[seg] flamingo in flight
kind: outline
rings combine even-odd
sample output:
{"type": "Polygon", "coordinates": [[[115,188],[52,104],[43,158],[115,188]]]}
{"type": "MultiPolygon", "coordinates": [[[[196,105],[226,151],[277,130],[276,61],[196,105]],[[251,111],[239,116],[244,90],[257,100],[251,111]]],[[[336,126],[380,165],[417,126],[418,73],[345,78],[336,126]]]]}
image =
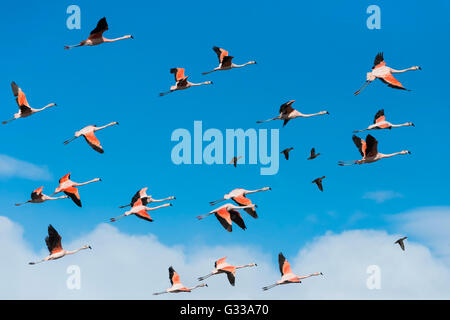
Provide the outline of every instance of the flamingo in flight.
{"type": "Polygon", "coordinates": [[[229,70],[233,68],[239,68],[252,64],[256,64],[256,61],[250,61],[241,65],[238,65],[231,62],[234,57],[233,57],[229,55],[228,51],[225,50],[214,45],[213,49],[216,54],[217,54],[219,61],[219,66],[210,71],[202,73],[204,75],[217,71],[224,70],[229,70]]]}
{"type": "Polygon", "coordinates": [[[319,190],[323,192],[323,189],[322,180],[326,178],[325,176],[323,176],[321,177],[317,178],[311,182],[314,183],[318,186],[319,190]]]}
{"type": "Polygon", "coordinates": [[[354,131],[352,132],[355,133],[362,132],[367,130],[380,129],[390,129],[398,127],[408,126],[412,126],[415,127],[414,123],[410,122],[409,122],[402,124],[397,124],[399,125],[392,124],[385,119],[385,114],[384,109],[380,109],[376,114],[374,118],[373,124],[371,125],[367,128],[362,130],[354,131]]]}
{"type": "Polygon", "coordinates": [[[309,160],[310,160],[314,159],[320,155],[320,153],[316,153],[315,150],[315,148],[312,148],[310,152],[310,156],[306,159],[309,160]]]}
{"type": "Polygon", "coordinates": [[[404,252],[405,250],[404,240],[408,239],[406,238],[408,237],[403,237],[401,238],[396,241],[395,240],[395,244],[399,244],[399,245],[404,252]]]}
{"type": "Polygon", "coordinates": [[[198,288],[203,287],[207,287],[207,283],[202,283],[193,287],[189,288],[184,286],[180,281],[180,278],[177,272],[174,270],[172,266],[170,266],[169,269],[169,279],[172,286],[164,291],[155,293],[152,295],[159,295],[169,293],[173,293],[190,292],[195,289],[198,288]]]}
{"type": "Polygon", "coordinates": [[[82,246],[81,248],[71,251],[65,250],[62,248],[61,241],[61,237],[51,224],[48,227],[48,235],[45,239],[46,244],[50,254],[42,260],[35,262],[29,262],[30,265],[34,265],[42,262],[59,259],[67,255],[71,255],[76,253],[82,250],[89,249],[93,249],[88,245],[82,246]]]}
{"type": "Polygon", "coordinates": [[[64,46],[64,49],[70,49],[75,47],[86,46],[93,46],[105,43],[113,42],[125,39],[133,39],[135,38],[131,35],[125,35],[125,36],[113,39],[108,39],[104,37],[103,38],[103,33],[108,30],[108,25],[105,17],[104,17],[98,21],[96,28],[92,30],[87,40],[82,40],[79,44],[70,46],[68,45],[64,46]]]}
{"type": "MultiPolygon", "coordinates": [[[[213,201],[210,202],[210,205],[215,205],[223,201],[231,199],[232,200],[237,204],[243,206],[251,206],[252,204],[251,200],[246,197],[247,194],[257,193],[258,192],[271,190],[271,188],[269,187],[263,187],[263,188],[255,190],[248,190],[240,188],[235,189],[230,192],[229,193],[224,195],[222,199],[217,200],[213,201]]],[[[244,211],[245,211],[254,218],[258,218],[258,216],[255,210],[256,205],[254,205],[254,207],[245,208],[244,211]]]]}
{"type": "Polygon", "coordinates": [[[172,196],[162,199],[153,199],[151,195],[149,197],[147,194],[148,187],[145,187],[136,192],[134,196],[132,198],[130,204],[121,206],[118,208],[124,208],[130,206],[132,207],[136,202],[139,198],[140,200],[141,198],[143,206],[153,202],[160,202],[177,199],[173,196],[172,196]]]}
{"type": "Polygon", "coordinates": [[[357,95],[367,86],[374,80],[377,78],[379,79],[390,87],[396,89],[411,91],[402,86],[403,85],[391,74],[396,73],[401,73],[409,71],[417,70],[421,70],[421,67],[417,66],[414,66],[406,69],[398,70],[393,69],[387,66],[384,60],[383,53],[381,52],[376,55],[372,69],[372,71],[367,73],[367,79],[361,88],[354,93],[355,97],[357,95]]]}
{"type": "Polygon", "coordinates": [[[240,158],[241,160],[242,156],[236,157],[235,155],[228,164],[233,164],[235,168],[236,166],[237,168],[237,164],[240,158]]]}
{"type": "Polygon", "coordinates": [[[59,180],[59,186],[54,190],[56,191],[52,194],[54,195],[60,192],[64,192],[66,195],[70,197],[77,206],[82,207],[82,205],[77,187],[92,183],[94,182],[101,181],[101,179],[100,178],[96,178],[86,182],[82,183],[77,183],[73,181],[70,180],[71,173],[69,173],[65,175],[59,180]]]}
{"type": "Polygon", "coordinates": [[[404,150],[396,153],[388,154],[383,154],[378,152],[377,147],[378,141],[374,137],[369,134],[366,138],[366,141],[360,138],[353,134],[353,141],[358,149],[360,153],[364,158],[360,160],[350,161],[339,161],[338,164],[342,166],[347,165],[370,163],[375,162],[381,159],[385,158],[389,158],[398,155],[412,154],[409,150],[404,150]]]}
{"type": "Polygon", "coordinates": [[[250,267],[254,267],[258,265],[255,263],[245,264],[247,265],[234,266],[225,261],[227,257],[225,257],[215,261],[214,268],[214,270],[209,274],[205,276],[199,277],[198,280],[201,281],[214,275],[225,273],[227,276],[229,283],[233,286],[235,286],[235,274],[237,269],[240,269],[250,267]]]}
{"type": "Polygon", "coordinates": [[[46,201],[51,200],[64,199],[69,197],[67,196],[53,197],[43,194],[43,187],[40,187],[32,192],[31,195],[31,200],[21,203],[17,203],[14,205],[19,206],[28,203],[42,203],[46,201]]]}
{"type": "Polygon", "coordinates": [[[153,222],[153,220],[147,212],[147,211],[151,211],[156,210],[160,208],[167,207],[173,205],[171,203],[167,203],[159,206],[153,207],[147,207],[144,203],[143,205],[143,200],[139,198],[135,202],[130,210],[119,216],[110,219],[110,222],[114,222],[122,218],[130,215],[134,215],[139,218],[150,222],[153,222]]]}
{"type": "Polygon", "coordinates": [[[56,103],[51,103],[47,105],[40,109],[35,109],[31,107],[30,106],[26,98],[25,94],[17,84],[13,81],[11,84],[12,89],[13,93],[16,98],[16,101],[19,108],[19,112],[14,114],[14,117],[8,120],[2,122],[2,124],[6,124],[10,122],[19,118],[24,118],[36,113],[44,110],[50,107],[56,106],[56,103]]]}
{"type": "Polygon", "coordinates": [[[257,123],[261,123],[280,119],[280,120],[284,120],[283,127],[289,122],[289,120],[301,117],[309,117],[327,114],[330,112],[326,111],[321,111],[317,113],[311,114],[303,114],[298,111],[292,107],[292,105],[295,101],[296,100],[291,100],[281,105],[279,111],[280,115],[274,118],[265,120],[263,121],[257,121],[257,123]]]}
{"type": "Polygon", "coordinates": [[[304,276],[299,276],[293,273],[291,269],[291,267],[289,263],[282,253],[280,251],[279,256],[279,266],[280,272],[282,276],[280,280],[273,284],[268,286],[264,287],[263,288],[264,291],[268,290],[276,286],[281,285],[292,283],[301,283],[301,280],[311,277],[316,276],[323,275],[323,273],[321,272],[315,272],[311,274],[304,276]]]}
{"type": "Polygon", "coordinates": [[[279,153],[283,153],[285,157],[286,160],[289,160],[289,152],[295,148],[291,147],[286,149],[285,149],[279,153]]]}
{"type": "Polygon", "coordinates": [[[238,206],[234,205],[230,203],[227,203],[213,210],[206,214],[201,216],[197,216],[197,219],[202,220],[210,215],[214,214],[223,227],[229,232],[232,232],[232,222],[236,223],[240,228],[244,230],[247,228],[240,214],[237,210],[240,209],[252,208],[256,205],[238,206]]]}
{"type": "Polygon", "coordinates": [[[163,96],[178,90],[182,90],[187,89],[194,86],[199,86],[213,84],[213,82],[211,81],[207,81],[199,83],[193,83],[187,80],[189,76],[185,76],[184,71],[185,73],[185,68],[172,68],[171,70],[170,68],[170,73],[174,74],[175,78],[176,84],[170,87],[170,91],[164,92],[158,95],[163,96]]]}
{"type": "Polygon", "coordinates": [[[108,124],[100,127],[98,127],[95,125],[90,125],[83,128],[79,131],[76,131],[74,137],[71,138],[65,141],[64,142],[65,145],[78,138],[78,137],[83,136],[88,144],[96,151],[100,153],[104,153],[104,151],[100,143],[100,142],[95,135],[95,132],[106,128],[110,126],[117,125],[120,123],[116,122],[112,122],[108,124]]]}

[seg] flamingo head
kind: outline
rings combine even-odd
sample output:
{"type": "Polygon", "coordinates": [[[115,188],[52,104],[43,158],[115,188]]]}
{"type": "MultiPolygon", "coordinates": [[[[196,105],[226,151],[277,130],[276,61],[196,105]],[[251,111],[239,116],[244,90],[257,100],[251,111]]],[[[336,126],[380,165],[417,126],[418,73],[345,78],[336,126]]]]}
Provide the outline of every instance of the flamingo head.
{"type": "Polygon", "coordinates": [[[412,153],[408,150],[404,150],[400,152],[402,153],[400,154],[410,154],[412,153]]]}

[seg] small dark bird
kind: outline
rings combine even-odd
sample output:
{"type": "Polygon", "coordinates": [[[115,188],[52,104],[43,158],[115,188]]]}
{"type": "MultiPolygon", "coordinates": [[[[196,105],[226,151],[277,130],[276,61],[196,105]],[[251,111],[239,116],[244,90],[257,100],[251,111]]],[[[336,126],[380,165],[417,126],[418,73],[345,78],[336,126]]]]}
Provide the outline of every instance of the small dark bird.
{"type": "Polygon", "coordinates": [[[320,153],[315,154],[317,153],[315,153],[315,148],[312,148],[310,153],[310,157],[307,158],[307,160],[311,160],[314,159],[320,155],[320,153]]]}
{"type": "Polygon", "coordinates": [[[399,244],[399,245],[404,252],[405,250],[404,240],[408,239],[406,238],[408,237],[404,237],[402,238],[401,238],[395,242],[395,244],[399,244]]]}
{"type": "Polygon", "coordinates": [[[316,183],[319,189],[319,190],[323,192],[323,189],[322,180],[327,177],[323,176],[319,178],[316,178],[316,179],[312,181],[312,183],[316,183]]]}
{"type": "Polygon", "coordinates": [[[236,166],[237,168],[237,163],[240,158],[242,158],[242,156],[238,156],[240,157],[233,157],[231,161],[230,160],[229,164],[233,164],[235,168],[236,166]]]}
{"type": "Polygon", "coordinates": [[[279,153],[283,153],[287,161],[288,159],[289,161],[289,152],[295,148],[292,147],[290,148],[285,149],[279,153]]]}

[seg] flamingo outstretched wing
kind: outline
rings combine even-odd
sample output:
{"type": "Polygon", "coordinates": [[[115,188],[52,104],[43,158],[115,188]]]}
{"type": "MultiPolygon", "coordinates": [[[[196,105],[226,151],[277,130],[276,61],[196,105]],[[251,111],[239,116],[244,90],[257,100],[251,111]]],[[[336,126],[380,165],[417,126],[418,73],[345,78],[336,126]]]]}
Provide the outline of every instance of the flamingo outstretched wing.
{"type": "Polygon", "coordinates": [[[353,134],[352,139],[354,143],[358,149],[362,157],[365,157],[366,151],[366,146],[367,148],[366,142],[362,139],[355,135],[354,136],[353,134]]]}
{"type": "Polygon", "coordinates": [[[61,237],[51,224],[48,227],[48,235],[45,239],[46,244],[50,254],[53,254],[59,252],[63,250],[61,244],[61,237]]]}
{"type": "Polygon", "coordinates": [[[43,187],[41,187],[35,190],[31,193],[31,199],[34,200],[39,199],[42,195],[43,187]]]}
{"type": "Polygon", "coordinates": [[[243,219],[239,212],[235,210],[230,210],[230,217],[233,222],[237,224],[240,228],[244,230],[247,229],[247,228],[243,219]]]}
{"type": "Polygon", "coordinates": [[[390,73],[388,74],[387,74],[381,78],[380,79],[382,82],[386,84],[390,87],[395,89],[406,90],[408,90],[390,73]]]}
{"type": "Polygon", "coordinates": [[[213,49],[217,55],[218,56],[219,64],[223,62],[224,57],[228,56],[228,51],[225,50],[216,46],[214,46],[213,49]]]}
{"type": "Polygon", "coordinates": [[[173,287],[174,284],[181,284],[179,275],[178,274],[173,268],[171,265],[169,268],[169,279],[173,287]]]}
{"type": "Polygon", "coordinates": [[[70,187],[65,189],[64,188],[63,192],[72,199],[72,200],[77,206],[82,207],[82,205],[78,190],[78,189],[74,187],[70,187]]]}
{"type": "Polygon", "coordinates": [[[369,133],[366,138],[366,153],[365,151],[366,157],[372,157],[376,155],[378,153],[377,148],[378,141],[371,135],[369,133]]]}
{"type": "Polygon", "coordinates": [[[88,39],[92,39],[101,38],[106,30],[108,30],[108,25],[105,17],[104,17],[98,21],[96,28],[92,30],[88,39]]]}
{"type": "Polygon", "coordinates": [[[286,274],[292,273],[291,267],[289,263],[282,253],[280,251],[279,256],[279,266],[280,272],[282,276],[286,274]]]}
{"type": "Polygon", "coordinates": [[[92,131],[83,135],[83,136],[88,144],[96,151],[100,153],[104,153],[104,151],[100,143],[100,142],[95,135],[93,131],[92,131]]]}

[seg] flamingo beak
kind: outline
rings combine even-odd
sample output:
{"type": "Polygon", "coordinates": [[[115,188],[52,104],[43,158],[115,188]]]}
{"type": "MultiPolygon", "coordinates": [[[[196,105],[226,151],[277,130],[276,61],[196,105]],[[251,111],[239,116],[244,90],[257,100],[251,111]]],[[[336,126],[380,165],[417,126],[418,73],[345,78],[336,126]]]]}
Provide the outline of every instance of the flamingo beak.
{"type": "Polygon", "coordinates": [[[90,246],[87,247],[92,250],[92,247],[90,246]]]}
{"type": "Polygon", "coordinates": [[[130,38],[133,39],[134,39],[133,35],[131,35],[130,38]]]}
{"type": "Polygon", "coordinates": [[[413,123],[411,123],[411,126],[415,127],[415,124],[413,123]]]}

